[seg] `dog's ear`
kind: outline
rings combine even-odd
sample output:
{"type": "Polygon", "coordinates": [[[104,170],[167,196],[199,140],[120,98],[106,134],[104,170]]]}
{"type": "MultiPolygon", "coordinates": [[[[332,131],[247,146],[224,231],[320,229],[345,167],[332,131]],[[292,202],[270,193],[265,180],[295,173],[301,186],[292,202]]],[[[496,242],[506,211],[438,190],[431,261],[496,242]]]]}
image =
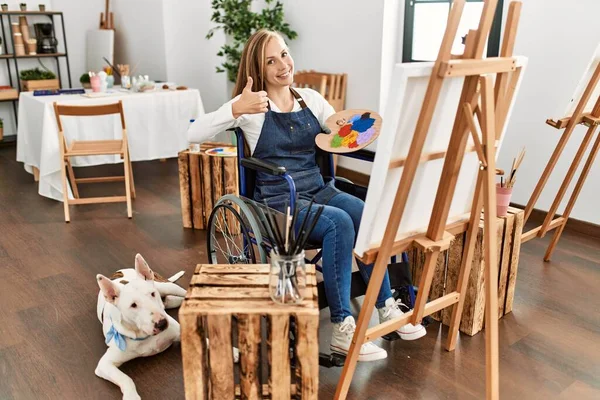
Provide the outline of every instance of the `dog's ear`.
{"type": "Polygon", "coordinates": [[[139,254],[137,254],[135,258],[135,270],[146,280],[154,280],[154,276],[153,272],[143,257],[139,254]]]}
{"type": "Polygon", "coordinates": [[[114,304],[119,295],[119,289],[111,280],[100,274],[97,275],[97,281],[100,288],[107,302],[114,304]]]}

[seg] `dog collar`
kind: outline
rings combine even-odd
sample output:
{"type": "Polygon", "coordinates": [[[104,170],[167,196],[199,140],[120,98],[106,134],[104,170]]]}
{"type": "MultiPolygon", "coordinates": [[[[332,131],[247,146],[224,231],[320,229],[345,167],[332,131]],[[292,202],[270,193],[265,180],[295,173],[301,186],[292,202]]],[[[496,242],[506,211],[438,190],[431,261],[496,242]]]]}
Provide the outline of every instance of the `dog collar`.
{"type": "Polygon", "coordinates": [[[105,342],[108,346],[113,338],[118,348],[122,351],[126,351],[126,339],[138,341],[142,341],[150,337],[150,335],[143,338],[132,338],[128,337],[117,331],[115,327],[111,316],[111,327],[107,333],[105,342]]]}

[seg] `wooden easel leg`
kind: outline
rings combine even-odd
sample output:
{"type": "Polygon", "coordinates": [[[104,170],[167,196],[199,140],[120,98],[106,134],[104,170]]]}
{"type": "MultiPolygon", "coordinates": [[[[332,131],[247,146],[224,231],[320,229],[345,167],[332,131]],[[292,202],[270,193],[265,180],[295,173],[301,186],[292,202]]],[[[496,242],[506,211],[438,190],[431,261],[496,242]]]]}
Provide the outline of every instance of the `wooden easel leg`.
{"type": "Polygon", "coordinates": [[[575,204],[587,177],[590,169],[594,162],[600,147],[600,135],[599,133],[592,148],[579,178],[563,215],[564,220],[560,226],[558,227],[546,252],[544,257],[544,261],[549,261],[558,242],[566,225],[571,212],[575,204]]]}
{"type": "Polygon", "coordinates": [[[570,184],[572,179],[575,174],[588,147],[592,139],[594,133],[596,129],[595,124],[588,129],[584,138],[562,183],[543,223],[542,228],[538,236],[543,238],[550,228],[550,224],[554,218],[560,204],[570,184]]]}
{"type": "Polygon", "coordinates": [[[446,350],[451,351],[455,349],[462,315],[469,278],[472,263],[483,204],[482,190],[484,171],[480,169],[477,179],[473,200],[473,205],[471,209],[471,214],[465,242],[463,249],[463,254],[461,268],[458,276],[457,289],[460,296],[458,303],[453,306],[452,314],[449,326],[449,333],[446,350]]]}
{"type": "Polygon", "coordinates": [[[352,341],[335,394],[335,399],[345,399],[349,390],[350,385],[358,360],[360,349],[365,340],[365,336],[368,325],[371,318],[376,301],[387,267],[388,256],[379,254],[377,258],[372,274],[369,280],[367,289],[358,319],[355,332],[352,341]]]}
{"type": "Polygon", "coordinates": [[[484,172],[483,187],[484,221],[485,290],[486,296],[485,324],[486,344],[486,400],[495,400],[499,399],[499,361],[498,338],[498,297],[497,293],[498,281],[497,251],[496,206],[495,163],[495,125],[493,91],[493,84],[491,75],[482,76],[482,106],[485,122],[483,141],[488,165],[484,172]]]}
{"type": "Polygon", "coordinates": [[[426,253],[426,255],[423,270],[420,281],[418,294],[411,321],[411,323],[415,325],[420,323],[424,315],[424,311],[430,291],[436,265],[438,257],[440,253],[439,251],[430,251],[426,253]]]}

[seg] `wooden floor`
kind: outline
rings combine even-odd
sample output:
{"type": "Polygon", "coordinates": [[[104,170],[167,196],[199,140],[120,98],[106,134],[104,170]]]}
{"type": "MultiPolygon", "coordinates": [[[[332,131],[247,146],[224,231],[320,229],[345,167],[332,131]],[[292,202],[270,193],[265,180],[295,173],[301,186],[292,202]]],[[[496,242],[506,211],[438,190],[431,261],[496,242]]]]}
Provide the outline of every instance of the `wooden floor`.
{"type": "MultiPolygon", "coordinates": [[[[155,270],[165,276],[185,269],[186,274],[179,283],[187,287],[195,263],[206,262],[204,232],[183,229],[181,223],[176,160],[133,163],[138,198],[134,202],[134,219],[127,220],[125,204],[107,204],[71,207],[71,224],[64,224],[62,203],[41,197],[32,178],[15,159],[15,148],[0,148],[0,399],[118,399],[121,395],[117,387],[95,376],[93,370],[106,347],[96,315],[97,287],[94,274],[109,274],[119,268],[132,267],[136,253],[141,253],[155,270]]],[[[500,321],[501,399],[600,399],[600,240],[568,232],[562,239],[551,263],[543,263],[542,258],[548,239],[533,240],[522,247],[514,311],[500,321]]],[[[480,399],[484,397],[484,335],[461,336],[456,352],[448,353],[441,348],[448,331],[432,324],[425,338],[414,342],[382,343],[389,353],[387,360],[358,365],[349,399],[480,399]]],[[[180,351],[179,345],[159,355],[130,362],[122,368],[134,380],[143,399],[180,399],[184,397],[180,351]]],[[[332,398],[341,369],[320,369],[320,399],[332,398]]],[[[330,332],[328,313],[323,312],[319,343],[327,351],[330,332]]],[[[121,172],[120,166],[96,167],[95,172],[121,172]]],[[[125,192],[121,185],[105,184],[103,193],[116,188],[117,194],[125,192]]],[[[75,170],[81,176],[95,173],[87,168],[75,170]]],[[[94,195],[101,186],[85,190],[82,195],[94,195]]]]}

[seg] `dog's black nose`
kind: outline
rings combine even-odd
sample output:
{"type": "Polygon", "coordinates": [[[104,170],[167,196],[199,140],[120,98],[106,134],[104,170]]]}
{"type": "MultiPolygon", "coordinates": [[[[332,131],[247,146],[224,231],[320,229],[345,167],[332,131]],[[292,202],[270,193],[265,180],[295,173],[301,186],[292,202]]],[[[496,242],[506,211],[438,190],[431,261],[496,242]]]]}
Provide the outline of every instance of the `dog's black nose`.
{"type": "Polygon", "coordinates": [[[161,319],[159,322],[155,323],[155,328],[159,330],[159,331],[163,331],[168,327],[168,323],[167,319],[161,319]]]}

